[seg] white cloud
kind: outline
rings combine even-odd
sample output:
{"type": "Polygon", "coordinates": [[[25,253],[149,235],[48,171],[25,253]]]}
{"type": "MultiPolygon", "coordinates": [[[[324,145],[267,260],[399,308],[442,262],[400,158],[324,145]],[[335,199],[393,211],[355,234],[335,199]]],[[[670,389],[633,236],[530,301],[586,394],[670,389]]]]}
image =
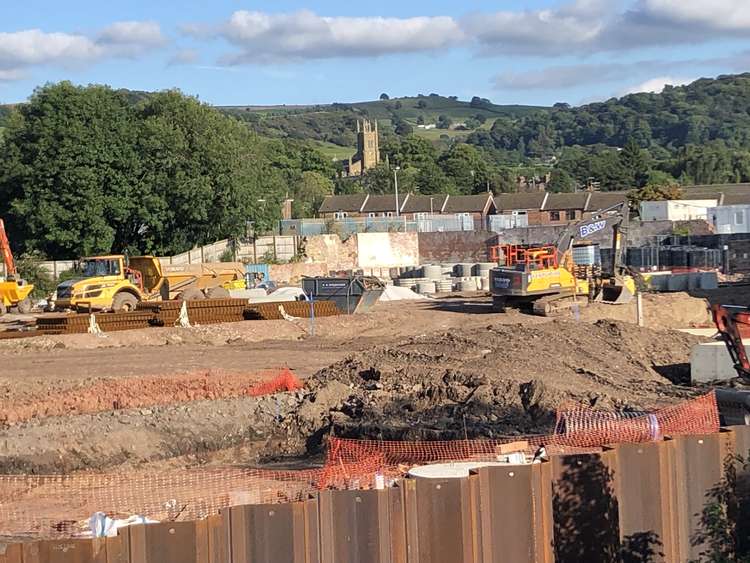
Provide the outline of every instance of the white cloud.
{"type": "Polygon", "coordinates": [[[0,69],[0,82],[7,82],[19,80],[23,79],[26,76],[24,72],[17,70],[6,70],[0,69]]]}
{"type": "Polygon", "coordinates": [[[103,59],[115,57],[133,57],[159,47],[167,43],[157,23],[151,22],[118,22],[106,28],[94,37],[78,34],[59,32],[47,32],[37,29],[0,33],[0,70],[4,80],[16,80],[22,78],[31,67],[43,65],[53,65],[72,66],[96,62],[103,59]]]}
{"type": "Polygon", "coordinates": [[[198,52],[192,49],[184,49],[177,52],[170,58],[168,62],[168,66],[176,66],[194,64],[200,60],[200,56],[198,52]]]}
{"type": "MultiPolygon", "coordinates": [[[[226,24],[217,33],[240,50],[225,59],[229,64],[262,63],[291,60],[322,59],[344,57],[372,57],[390,54],[433,51],[454,45],[462,40],[463,35],[456,21],[449,17],[436,16],[432,17],[395,18],[373,17],[322,17],[310,11],[306,10],[287,14],[271,14],[262,12],[240,11],[234,13],[226,24]]],[[[205,26],[183,26],[183,30],[198,36],[205,34],[205,26]]]]}
{"type": "Polygon", "coordinates": [[[609,14],[609,10],[603,0],[578,0],[555,9],[529,10],[519,12],[505,11],[492,14],[472,14],[462,19],[462,26],[466,34],[477,40],[484,54],[502,53],[551,54],[563,55],[573,51],[587,51],[604,32],[609,14]]]}
{"type": "Polygon", "coordinates": [[[483,55],[514,54],[560,56],[640,49],[644,47],[678,45],[724,39],[727,34],[744,37],[750,36],[750,5],[747,0],[632,0],[626,1],[578,0],[547,9],[519,11],[504,11],[487,14],[475,14],[465,17],[461,23],[465,33],[477,42],[483,55]]]}
{"type": "Polygon", "coordinates": [[[750,6],[746,0],[641,0],[637,6],[637,12],[658,21],[675,23],[690,26],[697,25],[718,30],[737,30],[750,32],[750,6]]]}
{"type": "Polygon", "coordinates": [[[627,89],[621,94],[624,95],[638,93],[661,93],[667,85],[676,86],[681,86],[689,84],[696,79],[678,78],[667,76],[662,76],[650,79],[642,83],[627,89]]]}
{"type": "Polygon", "coordinates": [[[97,39],[98,44],[104,46],[108,46],[112,48],[124,47],[129,50],[134,48],[143,50],[164,45],[166,40],[161,31],[159,24],[152,21],[126,21],[122,22],[117,22],[109,26],[100,32],[97,39]]]}
{"type": "Polygon", "coordinates": [[[61,33],[45,33],[37,29],[10,33],[0,33],[0,68],[9,69],[14,69],[32,65],[51,63],[68,60],[73,61],[87,60],[97,56],[98,48],[92,40],[84,36],[61,33]]]}

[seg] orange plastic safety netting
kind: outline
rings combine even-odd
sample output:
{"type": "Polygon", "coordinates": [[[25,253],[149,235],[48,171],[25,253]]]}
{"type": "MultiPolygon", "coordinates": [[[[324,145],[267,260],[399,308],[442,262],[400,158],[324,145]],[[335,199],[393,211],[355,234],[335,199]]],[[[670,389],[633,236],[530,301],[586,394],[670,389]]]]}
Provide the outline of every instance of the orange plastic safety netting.
{"type": "Polygon", "coordinates": [[[558,412],[556,430],[552,435],[512,436],[481,440],[433,441],[383,441],[330,438],[325,471],[322,477],[322,487],[332,483],[362,478],[353,471],[360,463],[367,464],[371,459],[381,458],[383,463],[380,473],[387,475],[402,472],[410,466],[429,463],[472,460],[483,461],[495,460],[509,442],[519,443],[517,449],[532,454],[543,445],[548,453],[579,453],[593,450],[609,444],[657,441],[666,436],[713,433],[719,431],[719,417],[715,394],[712,393],[650,413],[635,413],[604,411],[581,406],[562,407],[558,412]]]}
{"type": "Polygon", "coordinates": [[[705,434],[719,431],[719,421],[714,393],[650,413],[615,413],[573,406],[560,409],[556,432],[548,435],[514,436],[489,440],[434,441],[402,442],[331,438],[324,468],[294,471],[276,471],[236,468],[210,468],[153,472],[124,472],[113,474],[36,475],[0,476],[0,536],[71,537],[86,531],[88,518],[97,510],[119,519],[135,514],[159,521],[181,521],[199,519],[230,506],[263,503],[276,503],[300,500],[320,489],[367,489],[375,487],[379,480],[399,477],[414,465],[444,461],[493,460],[508,442],[519,442],[519,447],[531,453],[543,444],[549,453],[591,451],[604,445],[622,442],[644,442],[682,434],[705,434]]]}

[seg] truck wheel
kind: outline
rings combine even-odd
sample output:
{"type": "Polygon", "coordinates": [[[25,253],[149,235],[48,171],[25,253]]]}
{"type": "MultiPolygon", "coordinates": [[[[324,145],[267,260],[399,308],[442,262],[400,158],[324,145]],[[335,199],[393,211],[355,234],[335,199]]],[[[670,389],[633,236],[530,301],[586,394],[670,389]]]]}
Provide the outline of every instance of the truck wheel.
{"type": "Polygon", "coordinates": [[[121,312],[134,311],[137,305],[138,299],[134,295],[124,292],[116,294],[113,300],[112,309],[115,312],[121,312]]]}
{"type": "Polygon", "coordinates": [[[18,312],[21,314],[29,314],[32,309],[32,304],[31,300],[27,297],[18,303],[17,306],[18,312]]]}
{"type": "Polygon", "coordinates": [[[206,297],[200,289],[196,288],[188,288],[179,295],[178,299],[182,301],[204,300],[206,297]]]}
{"type": "Polygon", "coordinates": [[[6,314],[7,312],[7,308],[4,303],[0,299],[0,316],[2,316],[6,314]]]}
{"type": "Polygon", "coordinates": [[[207,295],[208,299],[225,299],[230,298],[230,294],[228,290],[222,287],[214,287],[209,291],[207,295]]]}

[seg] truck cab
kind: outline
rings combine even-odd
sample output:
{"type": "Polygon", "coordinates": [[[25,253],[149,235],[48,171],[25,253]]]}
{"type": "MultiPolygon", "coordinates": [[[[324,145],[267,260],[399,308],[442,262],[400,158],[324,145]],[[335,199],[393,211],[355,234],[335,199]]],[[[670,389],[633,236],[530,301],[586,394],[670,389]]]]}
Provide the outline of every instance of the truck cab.
{"type": "Polygon", "coordinates": [[[146,298],[140,273],[127,267],[124,255],[108,255],[104,256],[82,258],[79,263],[77,276],[58,285],[56,294],[55,307],[59,309],[132,311],[138,302],[146,298]]]}

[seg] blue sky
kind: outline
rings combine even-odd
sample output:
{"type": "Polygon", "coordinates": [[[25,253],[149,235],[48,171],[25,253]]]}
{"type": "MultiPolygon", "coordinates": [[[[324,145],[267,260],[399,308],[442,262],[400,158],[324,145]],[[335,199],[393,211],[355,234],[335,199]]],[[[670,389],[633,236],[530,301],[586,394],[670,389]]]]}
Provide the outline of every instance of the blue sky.
{"type": "Polygon", "coordinates": [[[383,0],[370,9],[368,3],[330,0],[312,5],[294,0],[132,1],[115,3],[87,0],[28,0],[23,3],[10,0],[0,23],[0,102],[18,102],[27,98],[38,84],[66,79],[81,84],[96,83],[141,90],[179,89],[213,104],[293,104],[341,102],[374,99],[383,91],[393,96],[437,93],[468,98],[476,94],[499,103],[550,104],[560,101],[576,104],[603,99],[633,91],[659,91],[665,83],[682,84],[700,77],[750,70],[750,3],[746,0],[541,0],[524,2],[420,0],[410,2],[383,0]]]}

